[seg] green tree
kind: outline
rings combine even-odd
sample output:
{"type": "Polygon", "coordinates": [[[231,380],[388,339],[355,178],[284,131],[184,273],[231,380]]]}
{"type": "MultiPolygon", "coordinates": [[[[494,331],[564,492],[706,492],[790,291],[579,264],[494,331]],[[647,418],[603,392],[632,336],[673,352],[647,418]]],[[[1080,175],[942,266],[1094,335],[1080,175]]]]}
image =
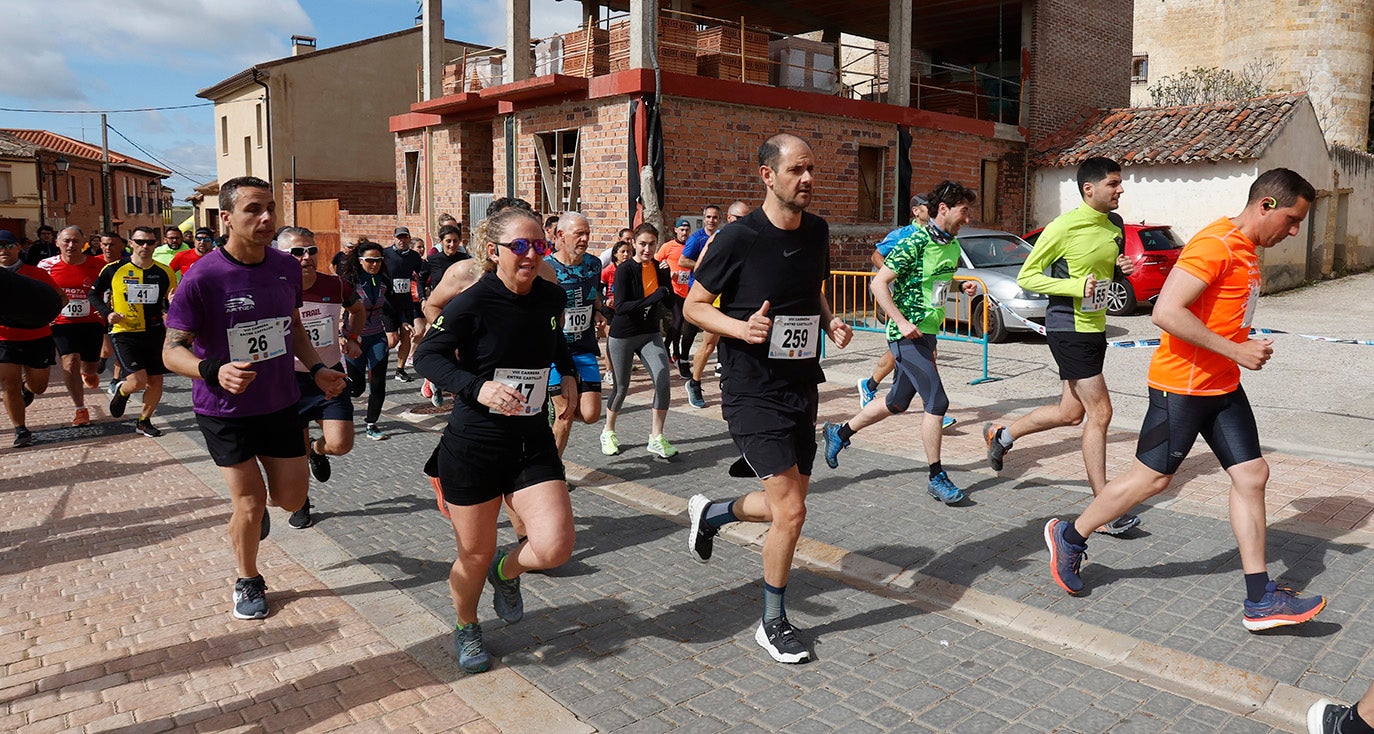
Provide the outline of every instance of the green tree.
{"type": "Polygon", "coordinates": [[[1275,93],[1271,83],[1275,67],[1272,61],[1258,61],[1248,64],[1239,72],[1217,67],[1198,67],[1165,77],[1149,88],[1152,106],[1178,106],[1235,101],[1275,93]]]}

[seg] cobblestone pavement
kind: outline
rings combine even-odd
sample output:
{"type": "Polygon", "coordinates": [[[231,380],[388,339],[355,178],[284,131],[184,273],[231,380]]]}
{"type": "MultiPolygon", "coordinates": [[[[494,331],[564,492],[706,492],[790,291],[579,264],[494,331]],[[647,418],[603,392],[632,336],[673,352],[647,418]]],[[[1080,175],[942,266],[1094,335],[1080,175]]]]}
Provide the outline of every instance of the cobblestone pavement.
{"type": "MultiPolygon", "coordinates": [[[[573,561],[547,575],[525,576],[526,618],[508,628],[482,603],[487,642],[502,663],[491,673],[467,679],[456,672],[447,637],[453,615],[445,581],[453,556],[452,534],[419,470],[442,422],[410,386],[392,381],[385,442],[360,441],[327,484],[312,486],[317,527],[294,532],[278,509],[272,539],[263,546],[274,615],[261,624],[231,620],[226,596],[233,566],[222,534],[228,507],[188,412],[185,381],[175,381],[162,409],[169,435],[153,442],[101,421],[91,429],[42,430],[69,415],[60,390],[38,399],[40,447],[5,454],[5,532],[3,682],[0,728],[132,730],[231,715],[275,731],[382,728],[397,711],[443,709],[432,728],[635,731],[1301,732],[1301,715],[1318,694],[1353,701],[1374,676],[1368,615],[1373,468],[1299,452],[1270,451],[1270,573],[1331,600],[1319,619],[1302,627],[1252,636],[1239,623],[1243,585],[1226,514],[1226,479],[1200,444],[1172,488],[1141,511],[1144,525],[1130,537],[1092,539],[1085,597],[1067,597],[1049,579],[1041,529],[1046,519],[1080,511],[1088,496],[1074,430],[1019,441],[1000,478],[983,461],[982,424],[1054,397],[1054,380],[1009,377],[993,396],[965,384],[977,358],[962,345],[948,345],[942,354],[958,424],[945,435],[944,464],[971,499],[956,508],[929,499],[914,417],[896,417],[858,435],[835,471],[818,461],[797,571],[789,584],[789,614],[814,644],[815,662],[777,666],[751,640],[761,610],[759,528],[736,524],[723,533],[710,565],[692,563],[685,548],[684,499],[699,491],[720,499],[751,490],[757,483],[725,476],[736,455],[716,407],[686,408],[678,382],[666,433],[684,453],[672,461],[655,460],[641,446],[647,432],[646,383],[639,372],[620,429],[624,454],[602,457],[593,427],[576,426],[567,453],[579,539],[573,561]],[[377,668],[404,691],[377,692],[351,680],[377,668]],[[117,663],[143,655],[132,678],[117,663]],[[49,624],[67,631],[55,647],[49,624]],[[169,648],[159,635],[185,637],[169,648]]],[[[848,351],[828,357],[822,419],[843,420],[856,410],[853,381],[882,347],[866,334],[848,351]]],[[[1109,439],[1109,475],[1128,467],[1135,437],[1128,420],[1118,420],[1109,439]]],[[[1136,409],[1114,391],[1119,415],[1136,409]]],[[[404,721],[424,730],[427,717],[404,721]]]]}

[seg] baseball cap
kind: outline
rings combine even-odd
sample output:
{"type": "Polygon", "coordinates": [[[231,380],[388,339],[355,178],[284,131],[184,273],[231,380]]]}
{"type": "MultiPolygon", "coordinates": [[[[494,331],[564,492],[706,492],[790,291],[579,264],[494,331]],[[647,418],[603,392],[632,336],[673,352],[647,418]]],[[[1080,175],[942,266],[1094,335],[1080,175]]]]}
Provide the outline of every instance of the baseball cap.
{"type": "Polygon", "coordinates": [[[681,217],[676,220],[675,227],[680,226],[691,226],[691,221],[685,217],[681,217]]]}
{"type": "Polygon", "coordinates": [[[403,235],[408,236],[411,234],[408,228],[404,226],[400,226],[395,229],[393,236],[398,237],[403,235]]]}
{"type": "Polygon", "coordinates": [[[17,243],[16,237],[8,230],[0,230],[0,243],[17,243]]]}
{"type": "Polygon", "coordinates": [[[915,207],[925,205],[928,203],[925,197],[919,194],[913,196],[910,201],[910,207],[914,208],[915,207]]]}

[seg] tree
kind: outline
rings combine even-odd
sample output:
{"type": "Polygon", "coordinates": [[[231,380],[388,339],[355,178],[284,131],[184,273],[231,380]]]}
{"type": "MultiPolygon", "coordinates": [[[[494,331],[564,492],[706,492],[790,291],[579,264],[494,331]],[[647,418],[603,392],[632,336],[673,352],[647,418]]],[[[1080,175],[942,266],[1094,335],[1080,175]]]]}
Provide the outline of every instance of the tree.
{"type": "Polygon", "coordinates": [[[1271,60],[1260,60],[1249,63],[1239,72],[1217,67],[1196,67],[1162,79],[1156,84],[1149,87],[1152,106],[1180,106],[1235,101],[1275,93],[1271,81],[1275,74],[1276,64],[1271,60]]]}

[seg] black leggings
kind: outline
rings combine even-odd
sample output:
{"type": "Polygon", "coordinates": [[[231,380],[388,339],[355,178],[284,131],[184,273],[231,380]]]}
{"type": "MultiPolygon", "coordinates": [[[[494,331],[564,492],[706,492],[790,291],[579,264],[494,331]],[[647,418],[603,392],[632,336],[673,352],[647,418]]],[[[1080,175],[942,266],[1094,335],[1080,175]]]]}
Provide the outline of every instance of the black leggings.
{"type": "Polygon", "coordinates": [[[1255,419],[1243,389],[1238,385],[1235,391],[1217,396],[1195,396],[1169,393],[1149,387],[1149,403],[1138,441],[1136,456],[1143,464],[1157,472],[1167,475],[1175,474],[1199,435],[1203,437],[1224,469],[1262,456],[1255,419]]]}
{"type": "Polygon", "coordinates": [[[896,374],[893,385],[886,397],[886,406],[894,414],[905,412],[918,392],[923,400],[924,412],[934,415],[943,416],[948,412],[949,401],[935,363],[935,352],[938,342],[935,334],[925,334],[915,340],[905,338],[889,343],[889,348],[895,359],[896,374]]]}
{"type": "Polygon", "coordinates": [[[379,333],[363,337],[361,341],[362,354],[358,360],[347,359],[347,372],[351,383],[351,395],[355,398],[360,397],[366,388],[369,392],[369,396],[365,422],[369,424],[376,423],[380,418],[386,394],[387,369],[389,352],[385,333],[379,333]],[[370,380],[365,374],[370,369],[370,380]]]}
{"type": "Polygon", "coordinates": [[[684,300],[671,291],[667,299],[671,308],[671,318],[665,331],[664,340],[672,359],[676,359],[684,354],[680,350],[680,339],[683,334],[684,322],[683,310],[684,300]]]}

